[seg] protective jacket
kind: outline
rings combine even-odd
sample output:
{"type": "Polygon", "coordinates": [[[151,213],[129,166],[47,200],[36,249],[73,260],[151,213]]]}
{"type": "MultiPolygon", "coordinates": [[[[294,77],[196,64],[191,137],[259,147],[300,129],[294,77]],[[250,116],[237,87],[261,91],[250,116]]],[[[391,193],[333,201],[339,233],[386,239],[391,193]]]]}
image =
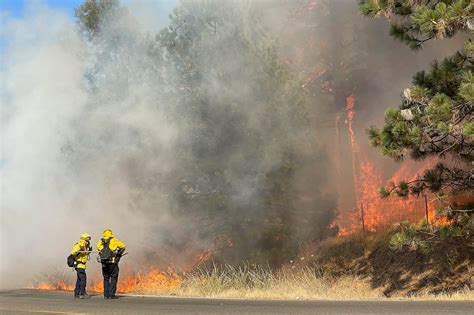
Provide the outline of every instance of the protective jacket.
{"type": "MultiPolygon", "coordinates": [[[[119,254],[119,256],[125,251],[126,245],[121,241],[115,237],[114,238],[112,230],[108,229],[104,231],[102,237],[103,238],[98,241],[97,246],[97,250],[100,252],[104,247],[102,241],[102,239],[105,239],[105,240],[110,239],[109,246],[110,250],[115,253],[119,254]]],[[[116,262],[115,259],[111,262],[113,263],[116,262]]]]}
{"type": "Polygon", "coordinates": [[[88,258],[89,253],[77,253],[80,251],[85,251],[89,250],[87,247],[88,243],[85,239],[80,239],[73,247],[71,251],[71,254],[75,256],[75,259],[77,263],[76,268],[79,268],[86,269],[86,265],[88,258]]]}

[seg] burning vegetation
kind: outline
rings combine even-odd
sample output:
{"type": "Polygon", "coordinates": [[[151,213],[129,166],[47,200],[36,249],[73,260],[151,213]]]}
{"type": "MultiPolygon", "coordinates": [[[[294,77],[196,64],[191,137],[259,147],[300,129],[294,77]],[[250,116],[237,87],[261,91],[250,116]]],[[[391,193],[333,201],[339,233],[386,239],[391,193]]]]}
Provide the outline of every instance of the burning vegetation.
{"type": "MultiPolygon", "coordinates": [[[[438,159],[430,159],[421,163],[416,163],[412,161],[404,161],[388,180],[384,180],[380,166],[376,166],[376,161],[371,161],[366,153],[362,152],[357,142],[353,126],[356,111],[355,106],[355,97],[352,95],[347,97],[346,116],[347,133],[350,145],[354,197],[355,201],[352,209],[339,209],[339,215],[332,225],[338,227],[338,235],[344,236],[361,231],[374,231],[404,221],[416,223],[423,219],[433,225],[444,225],[450,222],[448,216],[441,211],[450,205],[458,203],[462,200],[467,201],[473,199],[466,196],[446,197],[439,197],[432,193],[415,196],[384,196],[380,193],[384,185],[392,187],[403,179],[416,180],[427,170],[433,167],[438,159]]],[[[337,138],[335,142],[340,143],[339,132],[339,113],[336,117],[337,138]]],[[[344,195],[343,191],[339,192],[344,195]]]]}
{"type": "MultiPolygon", "coordinates": [[[[135,273],[129,271],[125,271],[125,276],[121,277],[119,283],[117,290],[118,293],[153,294],[168,294],[181,287],[183,279],[179,275],[169,267],[167,270],[163,271],[155,267],[150,267],[135,273]]],[[[55,291],[74,291],[74,283],[71,277],[64,276],[66,277],[58,280],[56,276],[46,275],[45,279],[41,280],[33,286],[35,289],[55,291]]],[[[95,276],[90,282],[91,283],[86,290],[91,293],[103,293],[103,284],[100,276],[95,276]]]]}
{"type": "MultiPolygon", "coordinates": [[[[386,111],[384,128],[369,127],[368,122],[382,118],[379,102],[398,98],[387,91],[386,81],[407,85],[400,75],[426,65],[390,43],[380,33],[380,28],[355,16],[354,8],[341,1],[313,0],[264,2],[202,1],[182,1],[170,14],[166,26],[157,31],[116,0],[86,1],[76,9],[76,23],[70,23],[66,33],[60,26],[39,36],[38,50],[15,58],[30,45],[12,46],[9,59],[9,81],[22,82],[21,89],[9,84],[5,162],[0,170],[12,187],[6,192],[7,222],[13,222],[38,204],[48,212],[37,217],[48,239],[55,239],[59,232],[73,240],[75,231],[43,219],[50,216],[66,222],[74,212],[95,220],[77,223],[77,229],[116,225],[135,254],[122,270],[118,293],[218,295],[236,296],[232,289],[264,294],[271,289],[283,296],[329,297],[348,283],[359,288],[378,288],[364,297],[391,296],[398,279],[386,279],[384,255],[396,258],[397,251],[412,251],[405,255],[413,262],[420,256],[419,267],[434,257],[429,245],[446,236],[447,243],[433,245],[439,250],[454,239],[469,242],[472,228],[472,201],[473,105],[472,42],[468,42],[463,52],[415,76],[415,85],[404,92],[400,108],[386,111]],[[367,129],[372,145],[400,163],[394,164],[375,154],[364,135],[367,129]],[[37,101],[49,105],[36,124],[28,123],[37,113],[37,101]],[[34,77],[25,81],[29,73],[55,73],[55,82],[34,77]],[[46,157],[39,164],[27,163],[33,155],[46,157]],[[358,251],[347,256],[339,249],[353,246],[358,251]],[[386,64],[387,60],[402,60],[407,64],[386,64]],[[35,57],[26,66],[22,62],[30,54],[35,57]],[[356,271],[356,277],[344,277],[352,268],[356,271]],[[47,192],[37,193],[37,187],[47,187],[47,192]],[[347,267],[336,263],[338,254],[347,267]],[[59,94],[56,82],[65,83],[59,94]],[[36,142],[24,135],[39,135],[36,142]],[[295,292],[282,292],[285,285],[295,292]],[[62,118],[50,124],[50,117],[62,118]]],[[[42,290],[73,290],[73,283],[63,273],[49,273],[33,286],[42,290]]],[[[462,16],[449,30],[431,29],[426,40],[461,31],[468,10],[463,1],[457,1],[462,16]]],[[[395,14],[390,5],[368,0],[360,9],[365,15],[395,14]]],[[[417,40],[408,25],[395,26],[394,34],[418,49],[425,39],[417,40]]],[[[466,256],[457,252],[472,247],[457,243],[455,264],[463,272],[469,269],[466,256]]],[[[446,261],[441,259],[435,272],[426,271],[421,282],[448,274],[446,261]]],[[[464,277],[450,287],[435,283],[433,291],[471,288],[464,277]]],[[[102,292],[100,277],[91,275],[88,291],[102,292]]],[[[416,23],[431,15],[407,6],[405,12],[417,15],[416,23]]],[[[1,234],[13,235],[13,224],[7,224],[1,234]]],[[[447,48],[448,44],[431,54],[423,55],[426,60],[447,48]]],[[[400,262],[393,274],[410,266],[400,262]]],[[[68,240],[62,240],[54,248],[66,248],[68,240]]],[[[15,269],[14,259],[1,268],[15,269]]],[[[409,6],[408,2],[394,1],[398,5],[409,6]]],[[[30,241],[19,239],[26,248],[30,241]]]]}

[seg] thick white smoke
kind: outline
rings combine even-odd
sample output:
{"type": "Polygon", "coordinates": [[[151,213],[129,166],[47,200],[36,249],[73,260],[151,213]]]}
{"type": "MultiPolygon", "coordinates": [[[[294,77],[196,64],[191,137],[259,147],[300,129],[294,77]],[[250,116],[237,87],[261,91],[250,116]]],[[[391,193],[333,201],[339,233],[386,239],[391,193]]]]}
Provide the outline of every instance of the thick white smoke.
{"type": "MultiPolygon", "coordinates": [[[[315,143],[334,147],[333,114],[319,115],[324,109],[330,113],[341,112],[347,93],[343,84],[326,97],[319,87],[303,87],[294,79],[292,87],[270,73],[280,71],[281,78],[292,76],[278,68],[290,56],[296,60],[294,68],[303,81],[323,63],[330,68],[326,75],[332,76],[356,50],[370,51],[369,69],[359,69],[359,57],[353,59],[359,78],[355,90],[360,118],[359,134],[363,135],[367,120],[375,112],[379,121],[387,105],[399,103],[399,90],[410,83],[410,75],[426,66],[435,55],[421,52],[418,56],[380,31],[381,24],[358,17],[354,1],[321,1],[321,9],[335,3],[330,14],[317,8],[305,9],[306,1],[291,3],[276,0],[267,2],[205,1],[206,9],[196,1],[182,1],[188,6],[168,34],[177,37],[168,39],[184,45],[176,48],[176,59],[190,58],[193,68],[186,72],[176,66],[187,67],[185,61],[173,64],[173,56],[156,47],[158,29],[169,24],[155,5],[131,1],[102,27],[100,34],[90,40],[72,17],[41,5],[31,5],[18,19],[2,15],[1,35],[5,44],[1,53],[1,155],[0,288],[26,286],[40,273],[52,265],[65,268],[65,259],[71,247],[83,232],[92,233],[94,246],[104,228],[111,228],[129,247],[131,253],[122,263],[138,262],[161,255],[159,248],[191,239],[203,246],[222,231],[211,233],[208,239],[197,235],[196,210],[207,210],[207,199],[191,198],[199,194],[214,197],[204,224],[229,230],[237,236],[246,233],[258,240],[261,223],[284,215],[298,232],[308,228],[307,236],[321,237],[334,207],[333,186],[337,179],[329,168],[328,159],[315,143]],[[340,35],[358,45],[327,50],[332,38],[340,35]],[[291,179],[284,172],[288,150],[299,167],[291,179]],[[175,195],[191,196],[190,209],[181,209],[175,195]],[[309,125],[294,124],[303,110],[307,110],[309,125]],[[364,26],[369,32],[355,32],[352,21],[364,26]],[[311,12],[322,13],[321,21],[311,19],[311,12]],[[194,82],[197,88],[193,92],[182,82],[194,82]],[[286,210],[287,204],[300,211],[296,215],[286,210]],[[207,22],[197,21],[193,13],[201,14],[207,22]],[[275,39],[282,42],[275,50],[270,49],[275,39]],[[188,47],[184,38],[197,38],[188,47]],[[308,20],[300,19],[301,12],[307,12],[308,20]],[[308,107],[308,92],[314,96],[308,107]],[[316,34],[310,43],[307,34],[316,34]],[[385,82],[395,87],[387,90],[385,82]],[[319,198],[328,191],[328,198],[319,198]],[[215,207],[222,200],[223,207],[215,207]]],[[[455,46],[436,42],[438,56],[455,46]]],[[[92,261],[89,265],[96,272],[99,265],[92,261]]],[[[175,251],[182,256],[178,245],[175,251]]]]}
{"type": "MultiPolygon", "coordinates": [[[[101,52],[90,50],[71,17],[40,5],[29,6],[22,19],[6,19],[2,35],[7,44],[3,54],[2,77],[2,157],[0,168],[2,185],[1,206],[1,249],[0,270],[2,287],[23,286],[47,266],[64,265],[65,255],[83,232],[92,233],[94,245],[104,228],[112,228],[126,243],[134,244],[136,250],[144,242],[149,220],[154,218],[157,225],[168,220],[164,210],[158,218],[145,217],[141,211],[134,211],[133,202],[141,191],[134,191],[130,186],[129,164],[139,162],[143,175],[150,169],[165,173],[172,163],[167,153],[172,148],[175,131],[160,115],[150,98],[152,89],[145,85],[142,72],[139,44],[130,48],[128,64],[120,64],[124,60],[106,60],[100,64],[107,69],[101,72],[104,77],[97,79],[101,91],[93,92],[85,76],[96,65],[101,52]],[[125,73],[132,68],[136,73],[125,73]]],[[[157,192],[153,204],[155,208],[166,207],[164,199],[157,192]]],[[[137,36],[142,30],[137,26],[122,25],[124,31],[133,30],[137,36]]]]}
{"type": "MultiPolygon", "coordinates": [[[[281,162],[288,138],[298,136],[295,128],[293,136],[287,130],[292,128],[285,113],[294,112],[290,104],[278,102],[274,86],[263,85],[255,77],[267,78],[266,69],[258,62],[262,53],[237,45],[233,47],[235,33],[242,37],[236,43],[254,44],[252,34],[238,34],[246,22],[237,16],[231,22],[217,20],[224,25],[216,37],[211,31],[196,49],[196,63],[202,67],[199,85],[203,94],[201,98],[208,108],[200,108],[188,103],[190,99],[172,62],[162,57],[162,50],[154,48],[157,23],[152,23],[149,10],[134,6],[119,10],[101,25],[101,32],[93,38],[88,37],[72,18],[41,5],[32,5],[21,18],[6,19],[2,35],[6,43],[2,68],[2,158],[0,168],[2,184],[1,250],[0,269],[2,287],[17,287],[27,285],[52,265],[65,269],[65,259],[71,247],[83,232],[92,233],[94,246],[104,228],[110,228],[128,245],[131,253],[122,263],[140,262],[169,254],[158,251],[171,243],[207,247],[220,232],[209,232],[209,237],[197,235],[196,224],[204,225],[193,209],[179,209],[175,194],[178,186],[182,195],[219,195],[219,189],[227,189],[228,203],[234,207],[232,216],[214,212],[204,218],[213,224],[228,229],[234,219],[244,220],[261,215],[254,210],[262,209],[259,189],[266,174],[281,162]],[[207,167],[198,164],[195,157],[201,153],[218,166],[213,174],[227,187],[212,187],[207,167]],[[282,112],[272,114],[278,105],[282,112]],[[221,156],[213,158],[210,149],[221,156]],[[185,178],[192,178],[196,182],[189,183],[185,178]],[[220,133],[229,133],[229,140],[220,133]]],[[[181,253],[174,256],[177,264],[186,257],[181,253]]],[[[97,271],[99,265],[92,261],[88,268],[97,271]]],[[[235,14],[246,14],[233,7],[235,14]]],[[[206,203],[197,210],[208,210],[206,203]]]]}
{"type": "Polygon", "coordinates": [[[51,262],[63,256],[69,245],[86,226],[87,221],[83,219],[75,204],[79,198],[75,186],[71,185],[71,179],[64,175],[66,167],[61,161],[61,149],[65,140],[72,132],[70,125],[71,120],[79,114],[86,103],[87,95],[83,88],[83,75],[86,68],[86,59],[85,50],[71,20],[62,14],[39,6],[29,8],[23,20],[7,20],[2,34],[7,41],[2,68],[2,163],[0,168],[2,185],[1,250],[1,263],[2,287],[20,285],[38,271],[40,266],[51,262]]]}

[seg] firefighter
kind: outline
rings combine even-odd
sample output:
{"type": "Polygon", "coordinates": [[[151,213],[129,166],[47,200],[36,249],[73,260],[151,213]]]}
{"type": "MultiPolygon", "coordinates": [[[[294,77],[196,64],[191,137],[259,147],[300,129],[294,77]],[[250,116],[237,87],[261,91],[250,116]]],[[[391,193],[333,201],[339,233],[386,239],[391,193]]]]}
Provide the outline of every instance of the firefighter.
{"type": "Polygon", "coordinates": [[[97,244],[97,249],[99,252],[99,259],[102,266],[102,272],[104,280],[104,299],[116,299],[116,292],[119,273],[119,268],[118,264],[122,255],[125,253],[125,244],[121,241],[113,236],[113,233],[111,229],[104,229],[102,237],[97,244]]]}
{"type": "Polygon", "coordinates": [[[87,281],[86,272],[86,264],[89,259],[89,252],[93,249],[90,245],[91,235],[87,233],[81,235],[79,242],[78,242],[72,247],[71,254],[74,258],[74,267],[77,273],[77,279],[75,288],[74,293],[74,298],[84,299],[91,298],[86,292],[86,285],[87,281]]]}

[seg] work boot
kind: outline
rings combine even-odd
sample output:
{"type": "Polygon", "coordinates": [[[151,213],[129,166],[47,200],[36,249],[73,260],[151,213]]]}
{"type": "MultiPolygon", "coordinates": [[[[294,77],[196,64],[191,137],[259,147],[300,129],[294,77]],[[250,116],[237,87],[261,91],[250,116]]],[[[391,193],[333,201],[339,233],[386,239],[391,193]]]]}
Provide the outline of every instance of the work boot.
{"type": "Polygon", "coordinates": [[[80,294],[79,299],[89,299],[91,296],[87,294],[83,294],[85,295],[81,295],[80,294]]]}
{"type": "Polygon", "coordinates": [[[117,299],[119,298],[115,295],[111,296],[110,295],[109,299],[117,299]]]}

